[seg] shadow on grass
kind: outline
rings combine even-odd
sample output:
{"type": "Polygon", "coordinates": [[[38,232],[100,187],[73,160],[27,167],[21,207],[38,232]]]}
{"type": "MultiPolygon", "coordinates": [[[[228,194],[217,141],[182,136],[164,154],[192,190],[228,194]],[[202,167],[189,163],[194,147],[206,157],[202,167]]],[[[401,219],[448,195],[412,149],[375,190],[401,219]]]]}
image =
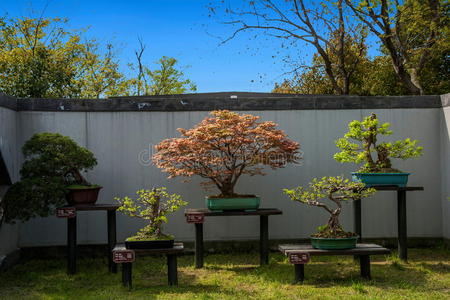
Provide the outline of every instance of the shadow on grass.
{"type": "Polygon", "coordinates": [[[434,264],[428,263],[420,263],[419,266],[431,272],[442,274],[444,275],[449,274],[450,274],[450,264],[445,264],[441,262],[439,262],[434,264]]]}

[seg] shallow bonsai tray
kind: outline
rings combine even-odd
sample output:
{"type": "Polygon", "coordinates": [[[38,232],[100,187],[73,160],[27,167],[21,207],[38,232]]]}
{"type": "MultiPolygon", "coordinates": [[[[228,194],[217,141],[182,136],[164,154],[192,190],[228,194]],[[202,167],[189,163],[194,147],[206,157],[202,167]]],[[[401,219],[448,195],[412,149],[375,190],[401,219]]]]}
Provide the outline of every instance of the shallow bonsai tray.
{"type": "Polygon", "coordinates": [[[127,249],[156,249],[173,248],[174,244],[174,240],[155,240],[151,241],[125,241],[125,245],[127,249]]]}

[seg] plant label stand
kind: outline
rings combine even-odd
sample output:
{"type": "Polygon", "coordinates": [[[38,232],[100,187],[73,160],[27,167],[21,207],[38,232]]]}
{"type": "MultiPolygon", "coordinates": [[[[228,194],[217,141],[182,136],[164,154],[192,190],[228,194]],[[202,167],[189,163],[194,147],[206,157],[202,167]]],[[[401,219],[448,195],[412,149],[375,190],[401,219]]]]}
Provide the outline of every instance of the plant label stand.
{"type": "Polygon", "coordinates": [[[269,215],[281,215],[283,211],[273,208],[268,209],[258,209],[254,211],[222,211],[224,212],[211,211],[207,209],[185,209],[186,222],[195,225],[195,260],[196,268],[202,268],[203,266],[204,249],[203,230],[203,224],[206,216],[226,217],[227,216],[260,216],[260,265],[266,265],[269,261],[269,242],[268,219],[269,215]]]}
{"type": "Polygon", "coordinates": [[[113,248],[112,255],[113,260],[115,264],[122,264],[122,280],[123,286],[128,287],[130,290],[132,287],[132,265],[135,261],[136,255],[138,254],[151,255],[158,255],[165,254],[167,258],[168,280],[169,286],[178,285],[177,258],[179,254],[183,253],[184,249],[184,245],[181,243],[175,243],[173,248],[156,249],[137,249],[131,250],[126,248],[124,244],[118,244],[113,248]]]}
{"type": "MultiPolygon", "coordinates": [[[[407,261],[407,230],[406,195],[406,191],[423,191],[425,187],[409,187],[387,186],[371,186],[378,191],[397,191],[397,213],[398,243],[398,255],[401,260],[407,261]]],[[[361,204],[361,200],[357,200],[353,202],[354,214],[354,225],[355,231],[359,236],[360,242],[362,238],[362,231],[361,204]]]]}
{"type": "Polygon", "coordinates": [[[76,274],[77,242],[77,211],[106,211],[107,213],[108,250],[108,261],[109,271],[113,273],[117,273],[117,265],[113,262],[111,252],[116,242],[116,210],[121,206],[117,204],[88,204],[84,205],[65,206],[57,209],[57,217],[67,219],[67,260],[68,274],[76,274]]]}
{"type": "Polygon", "coordinates": [[[370,266],[370,255],[390,254],[390,250],[374,244],[357,244],[356,248],[352,249],[338,250],[326,250],[316,249],[308,244],[298,245],[279,245],[279,251],[286,255],[289,259],[289,262],[294,265],[295,273],[295,283],[302,283],[304,280],[304,265],[310,261],[310,256],[315,255],[347,255],[358,256],[360,261],[360,267],[361,277],[367,279],[371,279],[370,266]]]}

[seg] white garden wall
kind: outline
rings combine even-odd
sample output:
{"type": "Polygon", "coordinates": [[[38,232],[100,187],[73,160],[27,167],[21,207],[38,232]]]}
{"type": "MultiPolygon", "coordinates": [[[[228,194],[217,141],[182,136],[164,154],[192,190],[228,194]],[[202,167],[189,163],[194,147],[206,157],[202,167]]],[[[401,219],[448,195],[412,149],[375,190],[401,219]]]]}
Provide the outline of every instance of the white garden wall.
{"type": "MultiPolygon", "coordinates": [[[[411,137],[419,139],[425,147],[425,154],[420,159],[397,163],[399,168],[412,173],[410,185],[424,185],[426,192],[416,192],[408,194],[408,229],[410,237],[442,237],[441,189],[440,130],[439,132],[441,109],[383,109],[379,110],[320,110],[264,111],[248,112],[261,116],[263,120],[274,120],[293,139],[300,142],[304,153],[302,164],[275,171],[269,171],[266,177],[242,178],[237,191],[244,193],[256,193],[262,197],[263,206],[280,208],[284,212],[283,216],[270,217],[270,234],[273,239],[305,238],[318,226],[324,223],[326,216],[320,209],[306,207],[289,201],[282,193],[283,188],[304,185],[314,177],[343,174],[347,176],[355,167],[351,165],[343,165],[334,161],[332,156],[337,150],[333,142],[345,133],[348,121],[360,119],[373,111],[384,121],[391,122],[396,134],[391,138],[411,137]]],[[[90,180],[103,186],[100,203],[112,202],[115,196],[133,195],[134,191],[141,188],[156,186],[167,186],[171,192],[181,194],[189,203],[189,207],[203,207],[206,193],[198,185],[198,178],[187,184],[180,179],[167,180],[157,167],[141,165],[137,155],[163,139],[177,136],[177,127],[189,128],[206,116],[207,112],[26,112],[18,114],[21,131],[19,145],[23,144],[33,133],[46,131],[59,132],[73,138],[82,145],[93,151],[98,159],[99,164],[89,175],[90,180]]],[[[363,202],[363,234],[367,237],[396,237],[396,194],[388,192],[381,192],[374,197],[363,202]]],[[[63,244],[65,240],[65,220],[51,218],[31,220],[21,229],[20,246],[29,246],[63,244]]],[[[255,239],[258,233],[258,218],[208,218],[205,234],[205,239],[255,239]]],[[[79,243],[100,243],[106,241],[105,215],[99,212],[81,214],[79,221],[79,243]]],[[[182,240],[193,240],[193,226],[186,225],[182,210],[171,217],[167,230],[182,240]]],[[[118,235],[119,241],[135,232],[143,223],[121,215],[118,219],[118,235]]],[[[347,228],[352,228],[350,204],[344,215],[343,221],[347,228]]]]}

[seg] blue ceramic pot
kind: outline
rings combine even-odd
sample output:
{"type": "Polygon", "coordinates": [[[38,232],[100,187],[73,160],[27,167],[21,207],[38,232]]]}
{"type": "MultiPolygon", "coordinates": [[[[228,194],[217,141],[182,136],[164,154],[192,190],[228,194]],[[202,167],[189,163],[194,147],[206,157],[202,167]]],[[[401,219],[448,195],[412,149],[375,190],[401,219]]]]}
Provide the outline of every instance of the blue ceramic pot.
{"type": "Polygon", "coordinates": [[[362,182],[368,187],[375,186],[393,186],[404,187],[407,185],[409,173],[363,173],[353,172],[352,177],[353,181],[357,181],[362,182]]]}

